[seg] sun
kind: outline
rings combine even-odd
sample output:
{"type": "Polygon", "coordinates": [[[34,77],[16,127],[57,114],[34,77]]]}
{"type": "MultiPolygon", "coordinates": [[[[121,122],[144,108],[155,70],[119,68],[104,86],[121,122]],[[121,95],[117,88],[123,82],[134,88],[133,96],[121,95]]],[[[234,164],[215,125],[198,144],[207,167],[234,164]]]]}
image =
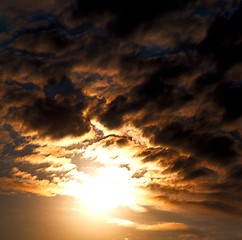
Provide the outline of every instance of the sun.
{"type": "Polygon", "coordinates": [[[130,175],[129,171],[125,168],[121,168],[117,166],[109,166],[100,168],[96,176],[88,176],[82,184],[70,186],[71,194],[80,199],[84,204],[85,208],[92,212],[97,213],[103,213],[120,206],[131,206],[135,205],[134,189],[130,180],[130,175]]]}

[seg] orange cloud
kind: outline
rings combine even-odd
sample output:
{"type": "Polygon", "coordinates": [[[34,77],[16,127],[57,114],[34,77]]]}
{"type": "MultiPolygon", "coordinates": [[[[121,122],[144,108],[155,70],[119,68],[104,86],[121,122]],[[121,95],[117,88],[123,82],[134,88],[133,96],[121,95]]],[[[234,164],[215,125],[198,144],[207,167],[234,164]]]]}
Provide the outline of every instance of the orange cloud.
{"type": "Polygon", "coordinates": [[[141,224],[143,225],[137,225],[136,229],[142,230],[159,231],[172,231],[187,230],[188,228],[188,226],[187,225],[183,223],[172,222],[168,222],[166,223],[162,223],[151,225],[141,224]]]}

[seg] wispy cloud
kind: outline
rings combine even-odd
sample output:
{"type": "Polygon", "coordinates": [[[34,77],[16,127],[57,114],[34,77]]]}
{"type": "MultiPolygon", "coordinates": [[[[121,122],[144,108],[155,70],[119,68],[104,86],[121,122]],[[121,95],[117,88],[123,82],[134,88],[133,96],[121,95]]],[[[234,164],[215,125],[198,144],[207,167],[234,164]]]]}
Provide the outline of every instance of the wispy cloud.
{"type": "Polygon", "coordinates": [[[103,220],[107,221],[109,223],[120,225],[120,226],[133,227],[139,230],[154,231],[179,231],[186,230],[189,228],[186,224],[182,223],[172,222],[168,222],[152,224],[148,225],[149,224],[138,224],[129,220],[116,218],[107,218],[103,220]]]}

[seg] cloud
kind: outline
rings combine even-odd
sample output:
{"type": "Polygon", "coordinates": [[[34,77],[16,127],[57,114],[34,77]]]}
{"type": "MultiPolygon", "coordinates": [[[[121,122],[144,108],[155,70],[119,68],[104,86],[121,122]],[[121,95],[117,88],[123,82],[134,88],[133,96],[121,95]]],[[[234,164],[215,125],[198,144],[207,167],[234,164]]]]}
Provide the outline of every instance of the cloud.
{"type": "Polygon", "coordinates": [[[11,178],[7,177],[1,177],[0,180],[0,189],[3,191],[13,191],[28,192],[47,196],[51,196],[56,195],[56,194],[61,192],[61,188],[58,184],[54,183],[52,183],[48,180],[44,179],[45,180],[37,180],[37,177],[30,174],[29,173],[20,171],[16,168],[16,167],[12,169],[12,176],[11,178]]]}
{"type": "Polygon", "coordinates": [[[120,226],[124,226],[131,227],[135,226],[135,223],[129,220],[117,218],[104,218],[103,220],[107,221],[109,223],[116,224],[120,226]]]}
{"type": "Polygon", "coordinates": [[[67,36],[63,31],[52,30],[48,31],[43,31],[39,30],[34,33],[27,33],[21,36],[9,45],[9,47],[36,53],[48,53],[56,55],[64,54],[67,50],[70,51],[75,49],[75,39],[76,38],[67,36]]]}
{"type": "Polygon", "coordinates": [[[143,230],[154,231],[174,231],[187,230],[188,228],[188,226],[182,223],[170,222],[168,223],[163,223],[151,225],[139,225],[138,224],[137,229],[143,230]]]}
{"type": "Polygon", "coordinates": [[[48,7],[49,7],[54,4],[55,4],[55,0],[47,1],[43,1],[40,3],[33,4],[33,2],[28,0],[21,1],[21,3],[15,0],[11,0],[7,2],[4,2],[1,6],[1,10],[4,9],[9,9],[9,8],[25,10],[34,11],[48,7]]]}
{"type": "Polygon", "coordinates": [[[66,18],[66,23],[72,26],[76,23],[80,24],[84,22],[93,21],[90,19],[94,19],[95,23],[104,16],[106,20],[108,15],[109,17],[107,21],[107,29],[112,36],[117,37],[126,37],[130,35],[138,28],[143,24],[147,22],[152,23],[158,16],[166,14],[185,7],[189,1],[176,1],[172,4],[162,3],[162,7],[157,8],[155,4],[148,5],[143,3],[138,6],[135,4],[121,4],[117,5],[113,3],[105,3],[93,5],[87,2],[84,3],[78,0],[71,5],[70,9],[67,14],[66,18]]]}
{"type": "Polygon", "coordinates": [[[189,209],[193,208],[193,211],[196,211],[205,214],[209,214],[210,211],[212,211],[218,214],[225,213],[223,214],[241,217],[241,210],[240,206],[236,205],[237,206],[232,206],[229,204],[225,203],[221,201],[212,201],[208,200],[200,201],[182,201],[170,199],[169,198],[160,196],[161,197],[157,197],[162,201],[165,201],[166,203],[171,205],[176,206],[180,209],[180,207],[181,207],[189,211],[189,209]]]}
{"type": "Polygon", "coordinates": [[[23,122],[27,128],[38,132],[39,136],[45,137],[48,136],[54,139],[62,138],[69,135],[74,136],[79,136],[89,132],[90,128],[90,124],[88,120],[83,116],[82,111],[85,107],[85,103],[82,101],[77,101],[70,99],[64,99],[56,100],[48,98],[46,99],[38,99],[30,106],[23,106],[22,108],[18,109],[12,115],[12,119],[17,122],[23,122]]]}
{"type": "Polygon", "coordinates": [[[188,226],[186,224],[174,222],[168,222],[153,224],[149,225],[143,224],[138,224],[134,222],[125,219],[113,218],[112,218],[103,219],[109,223],[117,224],[117,225],[129,227],[134,227],[139,230],[154,231],[180,231],[187,230],[188,228],[188,226]]]}
{"type": "Polygon", "coordinates": [[[241,21],[241,5],[231,17],[227,19],[223,17],[219,17],[211,26],[206,37],[199,47],[200,52],[203,54],[211,54],[213,59],[215,59],[218,63],[218,70],[222,72],[226,71],[226,70],[237,62],[240,62],[239,54],[241,53],[241,44],[239,40],[241,37],[241,31],[237,27],[237,22],[241,21]]]}
{"type": "MultiPolygon", "coordinates": [[[[99,2],[94,5],[90,2],[77,1],[44,1],[36,3],[24,0],[19,4],[15,1],[9,1],[2,4],[0,8],[7,13],[0,20],[3,25],[0,47],[2,49],[0,57],[1,140],[1,184],[3,191],[17,191],[48,195],[62,194],[62,187],[67,186],[69,181],[80,182],[79,175],[91,176],[96,174],[98,169],[106,167],[114,167],[126,173],[136,189],[141,190],[145,197],[140,197],[140,203],[175,211],[196,209],[201,212],[205,209],[217,216],[217,212],[241,216],[241,113],[241,36],[241,31],[238,24],[241,20],[241,4],[235,1],[227,1],[225,5],[217,1],[188,1],[176,0],[171,2],[163,1],[158,8],[156,3],[125,4],[99,2]]],[[[160,230],[187,230],[187,225],[175,220],[154,224],[136,224],[131,221],[113,219],[114,223],[122,225],[133,225],[139,230],[155,231],[160,230]]]]}
{"type": "Polygon", "coordinates": [[[153,133],[154,141],[157,144],[162,144],[171,146],[175,147],[180,147],[186,152],[193,153],[195,156],[204,157],[215,163],[227,164],[235,159],[236,159],[236,152],[234,149],[235,140],[228,135],[217,136],[210,133],[204,133],[198,134],[197,130],[193,128],[193,122],[188,120],[188,122],[184,121],[172,123],[166,126],[160,131],[157,129],[151,129],[149,128],[145,129],[145,133],[153,133]]]}

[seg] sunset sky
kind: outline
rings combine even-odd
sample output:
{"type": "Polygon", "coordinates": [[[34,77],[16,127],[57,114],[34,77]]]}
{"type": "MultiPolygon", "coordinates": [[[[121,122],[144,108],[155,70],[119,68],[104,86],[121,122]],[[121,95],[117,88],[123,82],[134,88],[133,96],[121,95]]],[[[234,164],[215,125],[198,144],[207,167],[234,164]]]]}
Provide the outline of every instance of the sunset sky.
{"type": "Polygon", "coordinates": [[[0,0],[0,207],[0,240],[242,240],[242,234],[242,0],[174,0],[134,2],[130,1],[100,2],[75,0],[0,0]]]}

